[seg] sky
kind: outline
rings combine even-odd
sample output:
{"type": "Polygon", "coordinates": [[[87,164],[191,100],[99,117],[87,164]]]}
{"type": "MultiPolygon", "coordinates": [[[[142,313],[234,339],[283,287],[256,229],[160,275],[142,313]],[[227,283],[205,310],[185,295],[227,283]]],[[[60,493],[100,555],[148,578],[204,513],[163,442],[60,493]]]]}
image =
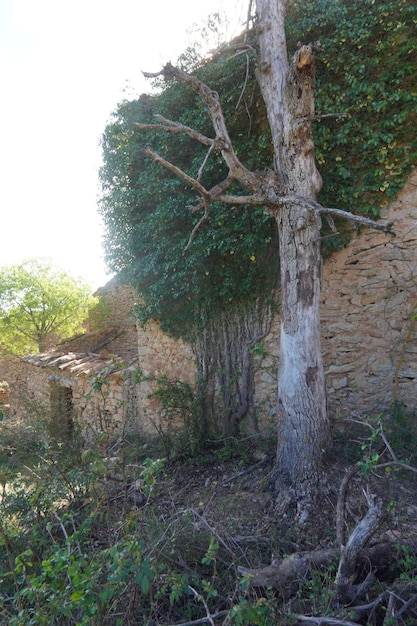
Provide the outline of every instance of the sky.
{"type": "Polygon", "coordinates": [[[119,101],[135,97],[151,89],[140,71],[157,72],[168,61],[174,62],[188,44],[195,40],[190,30],[196,24],[202,24],[208,15],[219,10],[229,18],[224,20],[226,37],[230,37],[243,29],[248,4],[243,0],[89,0],[0,0],[0,115],[1,125],[0,150],[0,266],[20,263],[27,258],[47,257],[74,276],[84,278],[95,289],[105,284],[110,277],[105,267],[102,243],[103,229],[97,209],[99,190],[98,170],[101,162],[100,137],[119,101]]]}

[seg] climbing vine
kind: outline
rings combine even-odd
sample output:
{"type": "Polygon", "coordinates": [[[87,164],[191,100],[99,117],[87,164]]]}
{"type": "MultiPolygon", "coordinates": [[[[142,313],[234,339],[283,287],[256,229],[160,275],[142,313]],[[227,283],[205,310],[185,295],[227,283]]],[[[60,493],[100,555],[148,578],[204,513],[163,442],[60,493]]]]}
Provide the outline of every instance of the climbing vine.
{"type": "MultiPolygon", "coordinates": [[[[320,200],[326,206],[335,206],[377,218],[381,207],[392,201],[404,184],[413,166],[417,163],[417,136],[415,132],[417,118],[417,8],[413,0],[354,0],[348,3],[338,0],[317,0],[313,3],[295,2],[291,4],[291,18],[288,22],[290,41],[295,42],[301,38],[305,41],[321,40],[322,50],[317,56],[316,71],[317,80],[316,99],[317,119],[314,126],[317,159],[324,183],[320,200]],[[338,117],[323,117],[335,113],[343,114],[338,117]]],[[[345,235],[324,239],[324,252],[340,247],[346,240],[345,235]]]]}
{"type": "MultiPolygon", "coordinates": [[[[263,209],[213,204],[203,224],[195,231],[202,214],[192,211],[196,201],[194,191],[172,173],[155,165],[143,150],[149,144],[160,155],[196,179],[202,171],[201,183],[208,189],[226,174],[220,157],[187,135],[160,132],[156,127],[145,130],[137,125],[163,123],[167,118],[211,137],[212,129],[204,107],[196,95],[182,85],[154,81],[155,93],[120,103],[104,133],[102,141],[104,162],[100,174],[102,186],[101,210],[106,228],[106,250],[108,266],[136,287],[140,295],[137,314],[141,322],[157,317],[163,330],[191,341],[204,330],[214,333],[206,346],[221,345],[216,323],[259,302],[268,303],[277,287],[279,255],[275,222],[263,213],[263,209]],[[196,235],[189,246],[192,231],[196,235]]],[[[316,116],[314,127],[317,160],[323,179],[320,203],[377,218],[381,207],[392,201],[417,161],[416,111],[417,83],[417,9],[414,0],[317,0],[313,2],[291,0],[287,22],[288,48],[294,51],[298,42],[321,41],[321,49],[316,58],[316,116]]],[[[259,171],[271,166],[273,153],[264,104],[256,81],[257,55],[255,30],[223,51],[197,67],[195,74],[219,93],[232,141],[239,158],[248,168],[259,171]]],[[[336,224],[336,234],[324,224],[322,247],[324,256],[346,244],[352,232],[344,223],[336,224]]],[[[196,62],[195,54],[189,49],[178,62],[187,70],[196,62]]],[[[237,187],[228,191],[238,195],[243,192],[237,187]]],[[[237,336],[227,346],[239,344],[237,336]]],[[[227,374],[234,380],[232,370],[227,374]]]]}
{"type": "MultiPolygon", "coordinates": [[[[180,85],[171,86],[158,83],[156,95],[144,95],[138,100],[121,102],[103,136],[104,164],[100,174],[102,185],[101,209],[107,230],[107,261],[113,271],[122,272],[139,288],[141,295],[140,313],[143,319],[157,317],[167,331],[183,335],[197,322],[201,305],[215,314],[240,302],[252,301],[276,287],[272,266],[278,263],[275,226],[262,210],[214,205],[191,246],[186,250],[190,233],[201,216],[189,210],[195,199],[192,191],[173,175],[154,165],[142,150],[150,143],[157,152],[195,177],[206,156],[206,149],[186,136],[139,130],[134,124],[155,122],[155,113],[211,135],[210,123],[203,106],[195,95],[180,85]]],[[[322,51],[317,54],[316,120],[314,126],[317,159],[324,181],[321,197],[322,204],[378,217],[380,208],[397,194],[417,160],[416,113],[417,81],[417,9],[413,0],[356,0],[346,3],[341,0],[317,0],[311,3],[292,0],[288,22],[289,49],[294,49],[299,41],[321,40],[322,51]]],[[[249,34],[243,54],[236,54],[235,47],[200,65],[196,73],[220,93],[233,142],[240,158],[249,168],[258,170],[270,166],[272,151],[265,111],[255,77],[257,57],[254,35],[249,34]]],[[[323,232],[323,254],[344,245],[349,236],[344,224],[336,236],[323,232]]],[[[219,180],[223,165],[217,156],[211,156],[205,164],[203,184],[208,188],[211,179],[219,180]]],[[[184,67],[196,60],[189,50],[180,60],[184,67]]]]}

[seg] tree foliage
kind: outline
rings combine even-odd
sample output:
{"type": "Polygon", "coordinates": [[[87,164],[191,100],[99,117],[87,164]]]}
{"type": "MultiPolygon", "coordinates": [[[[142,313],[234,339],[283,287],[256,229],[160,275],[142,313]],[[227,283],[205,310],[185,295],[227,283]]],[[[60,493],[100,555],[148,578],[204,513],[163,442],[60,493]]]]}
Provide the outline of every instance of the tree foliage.
{"type": "MultiPolygon", "coordinates": [[[[122,272],[139,288],[142,299],[141,314],[159,318],[166,330],[186,335],[198,319],[202,307],[214,315],[238,302],[250,302],[269,293],[276,285],[277,250],[275,224],[258,208],[212,206],[208,217],[200,227],[191,246],[187,247],[191,232],[202,216],[189,210],[195,200],[195,193],[171,173],[155,166],[142,150],[149,144],[162,156],[196,178],[208,151],[189,137],[139,130],[134,123],[154,123],[156,113],[210,135],[210,125],[204,107],[195,94],[181,85],[172,86],[159,82],[157,94],[120,104],[102,138],[104,162],[100,175],[103,189],[101,207],[107,231],[106,243],[107,261],[113,271],[122,272]]],[[[289,49],[295,49],[299,38],[306,42],[320,39],[323,50],[317,56],[316,121],[314,127],[317,160],[324,180],[320,201],[326,206],[342,207],[353,212],[378,217],[379,209],[399,191],[417,158],[417,142],[415,133],[417,81],[415,54],[417,47],[417,10],[412,0],[367,0],[307,2],[292,0],[287,21],[289,49]]],[[[256,80],[257,53],[254,34],[249,34],[242,52],[238,55],[233,45],[199,67],[194,73],[220,94],[230,134],[239,157],[248,168],[260,171],[270,166],[273,154],[265,109],[256,80]]],[[[338,248],[348,239],[350,231],[343,225],[336,236],[323,229],[324,253],[338,248]]],[[[210,155],[205,165],[203,183],[208,187],[224,166],[218,156],[210,155]]],[[[180,60],[186,69],[195,59],[191,50],[180,60]]]]}
{"type": "Polygon", "coordinates": [[[96,298],[92,297],[90,287],[80,280],[74,278],[62,270],[54,266],[46,259],[30,259],[19,265],[2,267],[0,271],[0,345],[2,350],[19,354],[42,351],[49,347],[48,343],[83,331],[82,323],[87,319],[89,308],[96,304],[96,298]]]}

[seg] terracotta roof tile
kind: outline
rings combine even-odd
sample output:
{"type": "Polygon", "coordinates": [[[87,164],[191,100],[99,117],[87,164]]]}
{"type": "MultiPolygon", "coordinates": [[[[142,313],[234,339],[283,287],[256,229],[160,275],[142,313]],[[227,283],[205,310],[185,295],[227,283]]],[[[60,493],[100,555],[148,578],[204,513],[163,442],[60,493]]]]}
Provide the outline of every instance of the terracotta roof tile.
{"type": "Polygon", "coordinates": [[[31,355],[22,358],[22,361],[38,367],[57,368],[61,370],[65,370],[77,376],[81,374],[85,375],[92,374],[96,375],[104,371],[112,372],[112,370],[120,372],[123,367],[123,362],[116,357],[110,358],[94,353],[60,353],[55,350],[39,354],[31,355]]]}

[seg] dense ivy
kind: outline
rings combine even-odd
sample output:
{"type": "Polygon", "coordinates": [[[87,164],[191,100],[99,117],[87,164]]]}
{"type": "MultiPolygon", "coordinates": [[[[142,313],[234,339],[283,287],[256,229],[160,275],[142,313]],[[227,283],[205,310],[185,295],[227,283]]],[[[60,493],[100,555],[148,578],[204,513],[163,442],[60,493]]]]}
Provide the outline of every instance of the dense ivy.
{"type": "MultiPolygon", "coordinates": [[[[184,183],[143,155],[143,147],[148,145],[195,177],[206,154],[205,149],[187,137],[137,129],[132,122],[154,122],[155,112],[211,135],[212,131],[204,106],[195,94],[180,85],[160,85],[159,94],[120,104],[103,136],[104,164],[100,174],[103,187],[101,208],[107,230],[107,261],[113,271],[121,272],[140,289],[142,300],[141,311],[145,319],[153,315],[160,319],[165,329],[185,335],[194,324],[202,307],[213,314],[237,302],[247,302],[270,293],[277,280],[278,254],[275,225],[260,209],[214,205],[191,246],[185,250],[190,233],[201,215],[190,212],[196,196],[184,183]]],[[[317,159],[324,183],[320,199],[322,204],[378,217],[380,207],[390,201],[399,191],[417,158],[416,120],[417,74],[417,9],[413,0],[314,0],[292,0],[288,17],[288,40],[290,52],[296,48],[297,41],[320,40],[324,49],[317,57],[316,121],[314,125],[317,159]],[[344,117],[320,117],[342,112],[344,117]]],[[[204,81],[219,92],[235,148],[242,161],[251,169],[262,170],[272,165],[272,150],[263,102],[255,78],[256,48],[249,54],[236,55],[231,50],[202,65],[196,72],[204,81]]],[[[207,162],[202,181],[207,187],[220,181],[226,172],[219,156],[212,155],[207,162]]],[[[323,233],[324,254],[341,246],[349,236],[348,229],[341,223],[338,237],[323,233]]]]}
{"type": "MultiPolygon", "coordinates": [[[[149,144],[160,154],[196,178],[208,150],[186,136],[136,129],[134,122],[154,122],[155,113],[179,121],[212,137],[212,130],[205,108],[196,95],[179,85],[165,87],[157,96],[143,96],[137,101],[121,103],[115,115],[115,121],[107,127],[103,140],[105,163],[101,171],[103,187],[102,209],[107,227],[107,257],[113,270],[124,272],[130,282],[139,286],[142,302],[138,310],[144,320],[154,316],[161,320],[163,327],[173,333],[185,334],[194,327],[202,308],[215,314],[239,302],[255,301],[262,296],[268,297],[277,280],[278,266],[275,223],[258,208],[248,210],[237,206],[225,206],[219,203],[210,206],[210,215],[197,232],[193,243],[187,248],[190,233],[201,216],[192,212],[189,207],[196,202],[196,194],[178,178],[152,162],[142,151],[149,144]]],[[[224,105],[239,156],[252,167],[257,169],[268,166],[272,157],[268,150],[259,151],[258,141],[269,142],[262,138],[262,125],[258,113],[260,97],[253,74],[250,78],[250,92],[242,96],[241,86],[245,79],[246,59],[228,54],[200,69],[201,78],[226,96],[224,105]]],[[[201,182],[209,188],[228,174],[219,155],[214,154],[207,161],[201,182]]],[[[237,188],[232,191],[238,194],[243,190],[237,188]]]]}
{"type": "MultiPolygon", "coordinates": [[[[298,40],[309,41],[320,40],[323,50],[317,55],[316,70],[317,79],[316,100],[316,114],[343,113],[344,117],[318,119],[314,125],[317,161],[324,182],[320,200],[324,206],[333,206],[377,218],[381,207],[389,203],[399,192],[417,159],[417,7],[414,0],[317,0],[311,3],[295,1],[291,4],[291,16],[288,22],[288,38],[292,49],[298,40]]],[[[346,240],[342,237],[325,239],[324,252],[338,247],[346,240]]]]}

